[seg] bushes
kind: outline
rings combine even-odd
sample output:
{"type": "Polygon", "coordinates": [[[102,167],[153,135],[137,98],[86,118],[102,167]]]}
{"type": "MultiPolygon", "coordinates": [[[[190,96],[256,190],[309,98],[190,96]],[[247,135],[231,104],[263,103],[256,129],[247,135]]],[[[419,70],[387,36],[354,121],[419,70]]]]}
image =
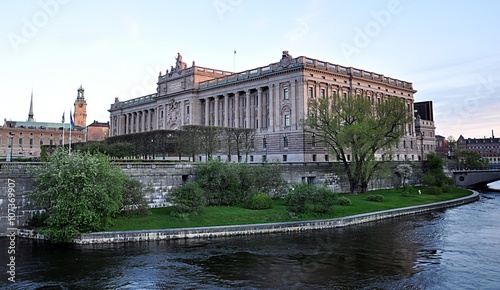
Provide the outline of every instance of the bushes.
{"type": "Polygon", "coordinates": [[[327,213],[332,210],[337,198],[337,194],[326,188],[319,188],[314,185],[305,183],[302,183],[297,185],[289,191],[285,199],[287,210],[297,214],[312,213],[327,213]]]}
{"type": "Polygon", "coordinates": [[[432,195],[438,195],[442,193],[442,189],[440,187],[434,186],[429,186],[428,189],[428,193],[432,195]]]}
{"type": "Polygon", "coordinates": [[[384,198],[382,195],[369,195],[367,198],[368,201],[381,202],[385,199],[384,198]]]}
{"type": "Polygon", "coordinates": [[[274,164],[268,164],[261,166],[251,166],[245,163],[225,163],[219,160],[213,160],[197,165],[195,173],[195,180],[204,191],[207,204],[211,206],[230,205],[235,205],[241,203],[254,192],[259,191],[267,195],[280,196],[285,191],[287,183],[283,180],[279,168],[274,164]]]}
{"type": "Polygon", "coordinates": [[[272,200],[269,196],[264,194],[260,192],[256,192],[247,198],[245,201],[244,207],[248,209],[260,210],[264,209],[268,209],[272,208],[273,204],[272,200]]]}
{"type": "Polygon", "coordinates": [[[344,206],[350,206],[352,205],[352,201],[349,198],[345,197],[342,196],[342,197],[337,198],[335,202],[335,205],[344,206]]]}
{"type": "Polygon", "coordinates": [[[195,214],[202,213],[205,207],[206,201],[204,192],[199,185],[195,182],[187,182],[184,186],[177,188],[172,192],[172,196],[176,214],[195,214]]]}

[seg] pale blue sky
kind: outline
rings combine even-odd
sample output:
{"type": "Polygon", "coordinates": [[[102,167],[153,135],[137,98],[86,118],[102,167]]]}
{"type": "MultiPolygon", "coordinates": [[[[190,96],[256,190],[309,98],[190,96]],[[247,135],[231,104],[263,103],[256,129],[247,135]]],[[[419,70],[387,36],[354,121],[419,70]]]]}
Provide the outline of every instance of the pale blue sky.
{"type": "Polygon", "coordinates": [[[411,82],[417,90],[415,101],[433,100],[436,134],[471,137],[490,136],[493,129],[500,137],[500,38],[498,30],[500,26],[500,1],[361,0],[357,1],[313,0],[309,1],[201,0],[194,1],[130,0],[40,0],[36,1],[0,0],[0,119],[26,120],[32,87],[34,94],[34,111],[36,120],[58,122],[63,111],[69,112],[77,95],[78,86],[83,85],[88,105],[88,122],[109,120],[108,108],[116,96],[122,100],[155,92],[155,84],[159,71],[164,72],[174,63],[178,51],[189,67],[194,59],[197,65],[233,71],[233,51],[237,50],[235,66],[237,71],[263,66],[280,60],[282,50],[288,50],[292,56],[306,56],[346,66],[352,66],[411,82]]]}

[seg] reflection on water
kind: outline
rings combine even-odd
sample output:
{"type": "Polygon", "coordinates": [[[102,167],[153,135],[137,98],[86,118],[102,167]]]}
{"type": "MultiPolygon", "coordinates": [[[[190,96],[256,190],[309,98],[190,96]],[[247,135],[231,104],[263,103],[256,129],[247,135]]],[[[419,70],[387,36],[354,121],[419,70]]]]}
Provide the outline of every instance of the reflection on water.
{"type": "MultiPolygon", "coordinates": [[[[500,283],[500,275],[498,271],[500,231],[500,193],[486,193],[478,202],[451,209],[337,229],[307,232],[198,240],[165,241],[104,245],[74,246],[58,246],[18,239],[16,278],[16,285],[7,284],[6,277],[0,282],[0,286],[16,286],[11,289],[35,289],[43,287],[54,287],[45,289],[275,289],[356,289],[496,289],[500,283]]],[[[0,248],[5,249],[8,241],[2,238],[0,248]]]]}

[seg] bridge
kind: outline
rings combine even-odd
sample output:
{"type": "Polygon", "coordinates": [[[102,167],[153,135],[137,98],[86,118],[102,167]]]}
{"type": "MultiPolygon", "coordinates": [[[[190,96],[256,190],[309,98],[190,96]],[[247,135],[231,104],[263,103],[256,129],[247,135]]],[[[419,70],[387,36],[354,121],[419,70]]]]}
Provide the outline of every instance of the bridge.
{"type": "Polygon", "coordinates": [[[456,186],[465,188],[478,185],[477,186],[485,185],[492,182],[500,180],[500,169],[494,169],[490,170],[461,170],[453,171],[453,176],[456,186]]]}

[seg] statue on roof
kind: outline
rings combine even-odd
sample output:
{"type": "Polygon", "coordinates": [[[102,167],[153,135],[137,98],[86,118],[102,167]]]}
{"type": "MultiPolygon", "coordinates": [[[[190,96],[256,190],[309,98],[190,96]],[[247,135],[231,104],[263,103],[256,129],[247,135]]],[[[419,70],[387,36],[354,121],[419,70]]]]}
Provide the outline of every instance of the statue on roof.
{"type": "Polygon", "coordinates": [[[182,61],[182,54],[181,56],[179,52],[176,59],[176,63],[175,70],[177,71],[187,68],[187,67],[186,63],[182,61]]]}

